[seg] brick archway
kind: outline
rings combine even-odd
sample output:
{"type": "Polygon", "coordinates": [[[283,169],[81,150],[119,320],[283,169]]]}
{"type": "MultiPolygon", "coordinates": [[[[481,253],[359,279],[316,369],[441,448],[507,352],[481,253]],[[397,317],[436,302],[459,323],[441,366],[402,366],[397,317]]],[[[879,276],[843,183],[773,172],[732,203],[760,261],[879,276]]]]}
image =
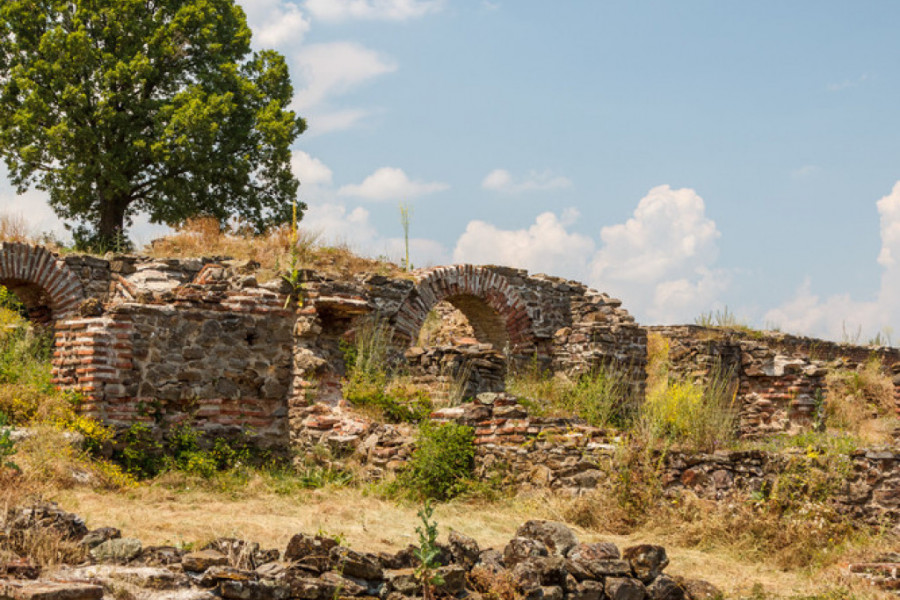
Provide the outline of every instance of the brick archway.
{"type": "Polygon", "coordinates": [[[498,351],[507,347],[513,351],[525,350],[534,346],[534,334],[532,328],[532,320],[525,302],[515,288],[505,276],[489,268],[470,265],[458,265],[425,270],[417,273],[417,285],[404,301],[393,319],[395,331],[403,339],[409,342],[415,340],[430,310],[440,301],[447,301],[463,313],[471,325],[479,341],[491,343],[498,351]]]}
{"type": "Polygon", "coordinates": [[[63,260],[43,247],[20,243],[2,242],[0,246],[0,283],[15,294],[25,305],[30,314],[34,314],[38,321],[58,320],[73,312],[84,298],[84,291],[80,280],[68,267],[63,260]]]}

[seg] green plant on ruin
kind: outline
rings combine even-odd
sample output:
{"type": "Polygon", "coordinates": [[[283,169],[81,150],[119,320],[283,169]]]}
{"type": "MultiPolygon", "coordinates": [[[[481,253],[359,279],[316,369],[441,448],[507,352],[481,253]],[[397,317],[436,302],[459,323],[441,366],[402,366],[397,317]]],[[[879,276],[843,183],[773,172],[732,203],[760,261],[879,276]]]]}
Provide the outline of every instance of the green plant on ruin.
{"type": "Polygon", "coordinates": [[[298,219],[298,209],[296,197],[292,203],[292,218],[290,230],[290,248],[288,272],[282,275],[282,279],[289,285],[291,292],[285,300],[284,308],[287,309],[292,299],[296,299],[297,306],[303,306],[303,273],[300,268],[300,257],[298,219]]]}
{"type": "Polygon", "coordinates": [[[420,425],[414,451],[410,458],[388,490],[395,495],[419,500],[430,499],[445,501],[469,491],[473,475],[475,449],[473,428],[455,423],[434,424],[427,421],[420,425]]]}
{"type": "Polygon", "coordinates": [[[9,468],[18,470],[18,465],[9,458],[16,453],[15,442],[11,438],[11,430],[7,426],[7,417],[4,413],[0,412],[0,467],[9,468]]]}
{"type": "Polygon", "coordinates": [[[897,424],[896,409],[893,381],[884,368],[880,358],[874,355],[856,369],[837,369],[830,371],[826,377],[827,394],[824,403],[824,423],[827,429],[847,432],[870,443],[888,443],[897,424]]]}
{"type": "Polygon", "coordinates": [[[640,409],[636,425],[639,435],[649,442],[659,440],[702,451],[712,451],[732,443],[737,433],[739,410],[736,385],[731,371],[715,364],[704,379],[699,381],[676,377],[668,377],[666,381],[648,389],[646,400],[640,409]]]}
{"type": "Polygon", "coordinates": [[[360,321],[354,331],[353,343],[342,341],[340,345],[343,354],[346,372],[342,388],[344,398],[356,406],[373,410],[381,417],[391,422],[417,422],[429,415],[433,407],[430,397],[426,391],[404,383],[396,374],[389,362],[390,339],[391,331],[387,324],[378,319],[366,318],[360,321]]]}
{"type": "Polygon", "coordinates": [[[414,573],[422,585],[423,596],[424,600],[434,600],[435,587],[443,584],[444,580],[441,574],[437,571],[440,566],[438,558],[442,552],[437,542],[438,532],[437,522],[432,519],[434,510],[430,500],[426,500],[423,506],[417,513],[422,525],[415,527],[419,540],[419,546],[414,551],[414,555],[419,561],[414,573]]]}
{"type": "Polygon", "coordinates": [[[573,379],[561,374],[542,373],[533,368],[512,377],[507,382],[507,391],[520,397],[520,401],[534,416],[564,416],[581,418],[591,426],[625,428],[630,424],[634,415],[634,404],[632,400],[626,374],[612,367],[602,367],[573,379]]]}
{"type": "Polygon", "coordinates": [[[156,476],[166,468],[166,463],[163,444],[154,437],[152,429],[141,423],[134,423],[125,431],[122,441],[122,448],[114,454],[114,459],[123,466],[126,472],[140,479],[156,476]]]}

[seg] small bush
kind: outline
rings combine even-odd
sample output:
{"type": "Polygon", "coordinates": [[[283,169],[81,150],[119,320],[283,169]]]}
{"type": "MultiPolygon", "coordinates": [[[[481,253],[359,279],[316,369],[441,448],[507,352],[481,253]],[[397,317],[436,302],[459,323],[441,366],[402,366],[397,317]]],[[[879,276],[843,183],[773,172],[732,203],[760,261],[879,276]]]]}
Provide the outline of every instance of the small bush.
{"type": "Polygon", "coordinates": [[[148,426],[135,422],[125,433],[123,437],[123,448],[114,454],[114,458],[122,465],[126,472],[140,479],[154,477],[163,471],[166,466],[163,444],[154,437],[153,432],[148,426]]]}
{"type": "Polygon", "coordinates": [[[408,463],[399,474],[393,485],[392,491],[399,495],[420,500],[429,499],[444,501],[459,495],[467,490],[473,474],[474,462],[474,428],[453,423],[439,424],[424,422],[420,427],[415,449],[408,463]]]}

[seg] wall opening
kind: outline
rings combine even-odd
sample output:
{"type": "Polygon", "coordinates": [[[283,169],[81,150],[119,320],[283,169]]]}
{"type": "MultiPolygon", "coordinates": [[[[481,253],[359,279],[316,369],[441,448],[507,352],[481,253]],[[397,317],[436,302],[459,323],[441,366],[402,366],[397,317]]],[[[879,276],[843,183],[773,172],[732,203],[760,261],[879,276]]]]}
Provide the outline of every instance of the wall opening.
{"type": "Polygon", "coordinates": [[[509,339],[504,322],[500,315],[480,297],[463,294],[449,297],[433,306],[420,329],[416,345],[423,347],[439,345],[457,345],[489,344],[494,350],[502,352],[508,347],[509,339]]]}
{"type": "Polygon", "coordinates": [[[54,316],[52,308],[52,300],[49,294],[40,286],[32,282],[13,279],[0,279],[0,284],[5,290],[0,290],[0,305],[15,311],[36,325],[48,325],[52,323],[54,316]],[[7,301],[5,295],[9,297],[7,301]]]}

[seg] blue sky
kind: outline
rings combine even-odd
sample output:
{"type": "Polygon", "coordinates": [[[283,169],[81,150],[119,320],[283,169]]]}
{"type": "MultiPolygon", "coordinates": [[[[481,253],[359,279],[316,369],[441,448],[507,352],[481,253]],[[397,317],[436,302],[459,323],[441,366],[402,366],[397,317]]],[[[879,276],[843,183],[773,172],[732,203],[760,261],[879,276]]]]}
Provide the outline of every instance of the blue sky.
{"type": "MultiPolygon", "coordinates": [[[[862,341],[879,331],[900,332],[900,200],[900,70],[899,4],[892,2],[559,1],[411,0],[239,0],[254,30],[254,45],[281,50],[292,68],[296,110],[308,119],[309,129],[296,143],[294,163],[309,210],[303,225],[370,255],[401,256],[399,202],[412,205],[413,262],[417,266],[455,262],[503,263],[578,279],[618,296],[642,323],[692,322],[699,313],[726,307],[751,324],[839,339],[861,330],[862,341]]],[[[41,228],[54,226],[38,192],[17,198],[0,182],[0,208],[23,213],[41,228]]],[[[134,236],[145,242],[158,230],[139,223],[134,236]]]]}

